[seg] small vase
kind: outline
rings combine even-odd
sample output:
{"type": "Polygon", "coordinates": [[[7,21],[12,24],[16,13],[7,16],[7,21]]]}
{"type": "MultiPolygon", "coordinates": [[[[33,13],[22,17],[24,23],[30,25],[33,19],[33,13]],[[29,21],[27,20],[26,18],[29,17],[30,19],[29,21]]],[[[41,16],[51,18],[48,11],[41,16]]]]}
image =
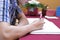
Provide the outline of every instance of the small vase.
{"type": "Polygon", "coordinates": [[[28,8],[27,10],[27,14],[30,16],[36,16],[38,13],[38,8],[36,7],[34,8],[28,8]]]}

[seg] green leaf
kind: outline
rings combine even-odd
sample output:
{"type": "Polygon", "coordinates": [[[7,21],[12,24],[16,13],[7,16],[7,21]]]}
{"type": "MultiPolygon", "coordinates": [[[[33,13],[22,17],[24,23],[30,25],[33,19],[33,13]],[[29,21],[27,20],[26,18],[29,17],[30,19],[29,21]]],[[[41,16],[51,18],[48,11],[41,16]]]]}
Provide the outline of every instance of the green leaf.
{"type": "Polygon", "coordinates": [[[41,4],[33,4],[27,3],[23,6],[27,8],[29,7],[31,8],[38,7],[36,8],[41,8],[44,9],[42,8],[47,9],[47,6],[43,6],[45,5],[40,3],[41,4]]]}

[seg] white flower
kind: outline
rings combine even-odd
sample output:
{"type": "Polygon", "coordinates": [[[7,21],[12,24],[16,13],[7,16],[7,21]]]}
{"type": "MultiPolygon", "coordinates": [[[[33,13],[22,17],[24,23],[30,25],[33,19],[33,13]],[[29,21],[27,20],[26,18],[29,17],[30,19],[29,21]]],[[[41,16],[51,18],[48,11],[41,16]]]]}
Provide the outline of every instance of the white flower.
{"type": "Polygon", "coordinates": [[[41,3],[35,0],[30,0],[32,1],[28,1],[28,3],[33,4],[37,4],[41,3]]]}

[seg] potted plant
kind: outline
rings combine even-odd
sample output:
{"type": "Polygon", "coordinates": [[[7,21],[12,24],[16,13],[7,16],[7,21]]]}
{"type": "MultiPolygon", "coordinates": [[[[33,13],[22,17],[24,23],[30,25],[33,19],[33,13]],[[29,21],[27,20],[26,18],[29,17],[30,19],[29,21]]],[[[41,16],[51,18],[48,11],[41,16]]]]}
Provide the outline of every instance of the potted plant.
{"type": "Polygon", "coordinates": [[[28,1],[24,6],[25,7],[28,9],[27,12],[29,15],[36,15],[38,12],[38,8],[46,9],[45,8],[47,7],[43,5],[45,4],[43,4],[35,0],[30,0],[32,1],[28,1]]]}

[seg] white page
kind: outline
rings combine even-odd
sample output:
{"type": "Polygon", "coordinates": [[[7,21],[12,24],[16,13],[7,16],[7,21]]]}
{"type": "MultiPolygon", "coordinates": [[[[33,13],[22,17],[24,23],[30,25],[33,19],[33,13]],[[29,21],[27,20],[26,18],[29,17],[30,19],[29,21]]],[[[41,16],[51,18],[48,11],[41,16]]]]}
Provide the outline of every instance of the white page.
{"type": "MultiPolygon", "coordinates": [[[[60,34],[60,30],[55,24],[51,22],[46,19],[44,19],[45,23],[42,30],[36,30],[31,32],[31,34],[60,34]]],[[[28,18],[28,19],[31,24],[34,20],[38,20],[38,18],[28,18]]]]}
{"type": "Polygon", "coordinates": [[[54,16],[45,16],[45,18],[54,19],[58,19],[58,17],[54,16]]]}

